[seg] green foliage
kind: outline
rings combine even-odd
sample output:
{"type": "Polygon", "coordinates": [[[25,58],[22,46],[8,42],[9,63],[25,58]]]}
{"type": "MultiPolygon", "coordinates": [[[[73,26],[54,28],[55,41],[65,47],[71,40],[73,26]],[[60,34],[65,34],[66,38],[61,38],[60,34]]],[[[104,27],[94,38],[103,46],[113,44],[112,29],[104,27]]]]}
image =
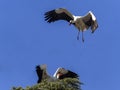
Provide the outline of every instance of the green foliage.
{"type": "Polygon", "coordinates": [[[48,82],[47,80],[42,81],[42,82],[31,87],[27,87],[24,89],[21,87],[13,87],[12,90],[81,90],[81,87],[80,87],[82,83],[80,83],[80,81],[78,79],[74,78],[65,78],[65,79],[53,81],[52,82],[48,82]]]}

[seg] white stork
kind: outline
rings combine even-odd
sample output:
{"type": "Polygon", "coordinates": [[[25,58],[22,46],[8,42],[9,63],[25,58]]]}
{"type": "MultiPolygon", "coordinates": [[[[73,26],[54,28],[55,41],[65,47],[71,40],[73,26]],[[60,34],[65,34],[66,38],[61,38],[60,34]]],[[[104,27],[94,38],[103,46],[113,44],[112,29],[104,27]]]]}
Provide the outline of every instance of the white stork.
{"type": "Polygon", "coordinates": [[[59,8],[57,9],[56,9],[49,11],[44,14],[45,16],[45,21],[47,21],[49,23],[54,22],[58,20],[65,20],[69,22],[69,25],[73,24],[78,30],[79,31],[77,37],[78,41],[79,39],[79,34],[81,30],[82,32],[82,41],[84,42],[83,32],[89,29],[90,26],[92,34],[96,29],[97,29],[98,25],[95,15],[90,11],[84,16],[76,16],[72,15],[69,11],[63,8],[59,8]]]}
{"type": "Polygon", "coordinates": [[[53,76],[54,77],[58,79],[71,78],[78,78],[79,76],[75,73],[69,70],[67,70],[63,68],[58,68],[53,76]]]}

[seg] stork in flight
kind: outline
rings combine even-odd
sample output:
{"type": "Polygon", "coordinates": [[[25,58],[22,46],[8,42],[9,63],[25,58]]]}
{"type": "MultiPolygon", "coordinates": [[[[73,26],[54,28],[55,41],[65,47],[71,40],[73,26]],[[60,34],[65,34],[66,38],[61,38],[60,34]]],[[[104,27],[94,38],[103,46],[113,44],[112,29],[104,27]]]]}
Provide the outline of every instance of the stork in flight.
{"type": "Polygon", "coordinates": [[[83,32],[89,29],[90,28],[91,28],[91,32],[94,33],[94,31],[98,28],[98,24],[95,16],[92,12],[93,11],[89,11],[85,16],[77,16],[73,15],[67,10],[63,8],[60,8],[56,9],[49,11],[44,14],[45,16],[45,21],[47,21],[49,23],[54,22],[60,20],[64,20],[70,23],[69,24],[69,25],[73,24],[78,30],[77,40],[79,40],[79,34],[81,30],[82,32],[82,40],[84,43],[84,39],[83,32]]]}

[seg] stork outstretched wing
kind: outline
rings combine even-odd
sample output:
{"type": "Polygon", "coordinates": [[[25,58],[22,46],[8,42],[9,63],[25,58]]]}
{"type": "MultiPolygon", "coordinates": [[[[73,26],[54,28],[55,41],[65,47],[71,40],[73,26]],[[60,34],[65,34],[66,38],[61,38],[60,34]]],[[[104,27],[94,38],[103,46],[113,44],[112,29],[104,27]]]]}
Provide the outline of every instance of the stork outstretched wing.
{"type": "Polygon", "coordinates": [[[98,28],[98,24],[95,16],[90,10],[87,15],[83,16],[82,19],[86,26],[88,30],[89,27],[91,27],[92,33],[98,28]]]}
{"type": "Polygon", "coordinates": [[[69,22],[69,21],[74,19],[73,15],[68,11],[66,9],[62,8],[57,8],[59,9],[56,9],[49,11],[44,14],[45,16],[45,21],[47,21],[49,23],[54,22],[58,20],[65,20],[69,22]]]}

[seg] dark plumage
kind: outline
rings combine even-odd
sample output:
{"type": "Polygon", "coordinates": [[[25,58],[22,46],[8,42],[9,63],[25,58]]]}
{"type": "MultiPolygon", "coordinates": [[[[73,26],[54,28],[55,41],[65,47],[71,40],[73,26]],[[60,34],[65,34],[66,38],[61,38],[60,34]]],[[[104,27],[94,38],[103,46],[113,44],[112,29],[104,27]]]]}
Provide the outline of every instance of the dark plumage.
{"type": "Polygon", "coordinates": [[[36,74],[37,72],[38,79],[37,83],[40,83],[42,79],[43,70],[41,70],[40,66],[36,66],[36,74]]]}
{"type": "Polygon", "coordinates": [[[59,10],[55,9],[57,10],[52,10],[45,13],[45,21],[50,22],[48,23],[54,22],[58,20],[65,20],[69,22],[70,20],[74,20],[72,19],[74,18],[69,16],[70,13],[65,9],[60,8],[59,10]]]}
{"type": "Polygon", "coordinates": [[[75,73],[69,70],[68,71],[66,74],[61,74],[59,77],[59,79],[70,78],[78,78],[79,76],[75,73]]]}
{"type": "Polygon", "coordinates": [[[40,65],[36,66],[36,71],[38,78],[37,84],[38,83],[39,83],[44,80],[50,81],[54,81],[55,79],[48,74],[46,70],[47,68],[48,67],[44,64],[42,65],[40,65]]]}
{"type": "Polygon", "coordinates": [[[63,68],[58,68],[54,75],[54,77],[56,77],[58,79],[71,78],[78,78],[79,77],[77,73],[76,75],[76,73],[69,70],[67,70],[63,68]]]}

